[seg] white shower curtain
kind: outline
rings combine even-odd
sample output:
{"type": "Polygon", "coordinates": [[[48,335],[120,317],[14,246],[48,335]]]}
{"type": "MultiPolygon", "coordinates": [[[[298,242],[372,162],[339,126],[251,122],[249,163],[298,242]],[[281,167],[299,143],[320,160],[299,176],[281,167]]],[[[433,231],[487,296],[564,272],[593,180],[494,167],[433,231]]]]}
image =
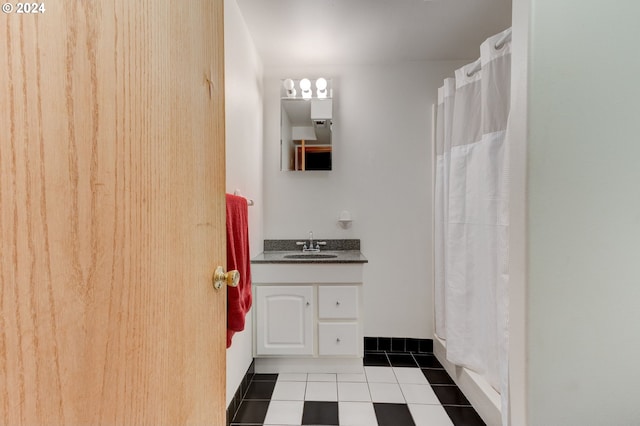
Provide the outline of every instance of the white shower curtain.
{"type": "Polygon", "coordinates": [[[435,216],[436,226],[435,241],[436,267],[435,271],[436,331],[439,337],[446,339],[447,360],[482,374],[490,384],[501,393],[503,401],[503,424],[507,424],[508,368],[508,299],[507,295],[508,215],[507,171],[505,152],[505,142],[510,100],[510,41],[495,47],[508,31],[487,39],[481,46],[480,71],[475,71],[478,65],[474,62],[455,71],[455,91],[449,78],[439,92],[439,103],[437,113],[436,147],[435,216]]]}

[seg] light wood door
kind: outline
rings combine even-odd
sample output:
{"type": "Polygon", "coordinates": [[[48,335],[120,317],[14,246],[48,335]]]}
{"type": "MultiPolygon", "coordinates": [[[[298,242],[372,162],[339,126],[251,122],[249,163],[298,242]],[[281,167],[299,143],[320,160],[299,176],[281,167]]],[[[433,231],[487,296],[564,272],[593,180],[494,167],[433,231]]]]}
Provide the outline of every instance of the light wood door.
{"type": "Polygon", "coordinates": [[[165,0],[143,1],[111,0],[45,1],[46,12],[36,15],[0,14],[0,425],[138,425],[225,424],[225,330],[226,290],[214,291],[210,280],[216,265],[225,265],[223,19],[222,0],[165,0]]]}

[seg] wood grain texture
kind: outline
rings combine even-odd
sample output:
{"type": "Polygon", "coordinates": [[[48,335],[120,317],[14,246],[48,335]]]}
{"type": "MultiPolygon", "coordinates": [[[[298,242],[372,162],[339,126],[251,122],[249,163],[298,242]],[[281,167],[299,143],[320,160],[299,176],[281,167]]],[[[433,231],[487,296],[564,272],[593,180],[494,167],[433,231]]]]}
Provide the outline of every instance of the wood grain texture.
{"type": "Polygon", "coordinates": [[[226,294],[211,287],[211,276],[216,265],[225,265],[223,17],[222,0],[169,1],[73,0],[48,4],[45,14],[37,16],[0,15],[0,203],[0,424],[14,425],[139,424],[224,424],[226,294]]]}

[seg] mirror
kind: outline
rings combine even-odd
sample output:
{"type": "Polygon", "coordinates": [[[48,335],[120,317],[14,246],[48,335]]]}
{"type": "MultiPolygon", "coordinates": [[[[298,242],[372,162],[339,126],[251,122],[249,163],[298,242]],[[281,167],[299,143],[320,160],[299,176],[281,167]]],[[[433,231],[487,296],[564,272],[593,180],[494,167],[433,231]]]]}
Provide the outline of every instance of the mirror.
{"type": "Polygon", "coordinates": [[[309,79],[295,80],[287,79],[282,81],[281,90],[281,171],[292,171],[332,170],[332,96],[331,81],[320,78],[313,82],[316,86],[312,88],[312,83],[309,79]]]}

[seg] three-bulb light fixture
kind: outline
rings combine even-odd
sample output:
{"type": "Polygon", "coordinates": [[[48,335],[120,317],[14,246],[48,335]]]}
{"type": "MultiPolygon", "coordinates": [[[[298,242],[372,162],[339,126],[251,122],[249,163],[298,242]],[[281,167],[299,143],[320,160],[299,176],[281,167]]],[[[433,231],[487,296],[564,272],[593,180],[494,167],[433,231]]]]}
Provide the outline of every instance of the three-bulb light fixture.
{"type": "MultiPolygon", "coordinates": [[[[313,96],[311,79],[304,78],[299,81],[299,87],[302,99],[311,99],[313,96]]],[[[316,97],[320,99],[325,99],[328,97],[327,80],[323,78],[319,78],[315,81],[316,97]]],[[[283,81],[283,85],[285,89],[286,96],[290,98],[294,98],[297,96],[297,92],[294,80],[289,78],[283,81]]]]}

